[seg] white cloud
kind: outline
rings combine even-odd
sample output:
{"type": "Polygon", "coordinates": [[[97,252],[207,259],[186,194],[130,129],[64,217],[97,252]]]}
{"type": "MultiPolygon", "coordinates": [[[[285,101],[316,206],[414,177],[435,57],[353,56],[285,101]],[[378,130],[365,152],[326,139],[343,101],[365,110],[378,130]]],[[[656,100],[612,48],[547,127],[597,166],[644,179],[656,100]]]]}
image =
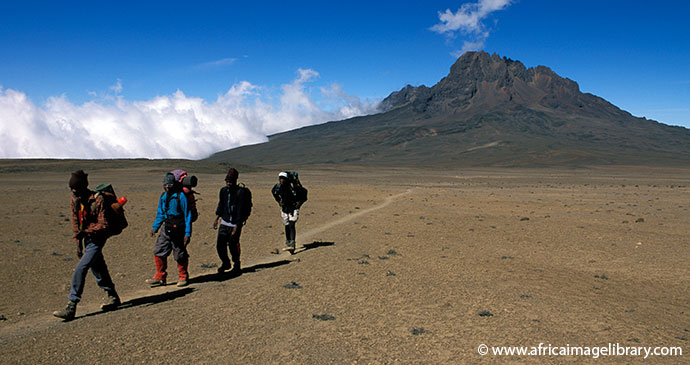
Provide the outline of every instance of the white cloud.
{"type": "Polygon", "coordinates": [[[510,5],[513,0],[479,0],[475,3],[465,3],[454,13],[449,9],[438,13],[440,23],[435,25],[429,29],[440,34],[444,34],[451,38],[455,36],[455,32],[459,31],[466,35],[469,39],[464,41],[462,49],[452,53],[456,57],[467,51],[478,50],[484,47],[484,45],[490,33],[482,22],[493,12],[504,9],[510,5]]]}
{"type": "Polygon", "coordinates": [[[123,87],[120,79],[117,79],[117,81],[115,85],[110,86],[110,88],[108,88],[117,94],[121,93],[123,89],[123,87]]]}
{"type": "Polygon", "coordinates": [[[195,66],[193,67],[200,70],[203,69],[215,68],[218,67],[230,65],[234,64],[237,60],[237,58],[225,58],[217,60],[202,63],[195,66]]]}
{"type": "MultiPolygon", "coordinates": [[[[320,89],[316,96],[312,95],[306,84],[318,77],[318,72],[310,69],[299,69],[297,78],[290,84],[282,85],[276,99],[264,88],[245,81],[237,83],[211,103],[201,98],[186,96],[182,91],[141,101],[129,101],[122,98],[93,101],[78,105],[72,103],[64,96],[52,97],[42,106],[37,106],[21,91],[0,88],[0,158],[119,158],[134,157],[157,158],[204,158],[215,152],[244,145],[266,141],[268,135],[304,126],[376,112],[378,102],[360,101],[359,97],[348,95],[337,86],[320,89]],[[318,102],[318,98],[329,102],[318,102]]],[[[118,79],[115,92],[121,92],[121,84],[118,79]]]]}

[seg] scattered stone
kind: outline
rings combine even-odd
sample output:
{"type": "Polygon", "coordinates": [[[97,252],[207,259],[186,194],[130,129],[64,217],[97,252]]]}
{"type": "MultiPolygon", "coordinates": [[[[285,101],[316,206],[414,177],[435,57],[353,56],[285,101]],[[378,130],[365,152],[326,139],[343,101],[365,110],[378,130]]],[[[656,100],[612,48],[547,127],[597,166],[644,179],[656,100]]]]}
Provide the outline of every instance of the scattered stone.
{"type": "Polygon", "coordinates": [[[71,257],[66,257],[61,260],[65,261],[73,261],[73,258],[71,257]]]}
{"type": "Polygon", "coordinates": [[[533,297],[529,294],[521,294],[520,297],[522,299],[527,299],[533,297]]]}
{"type": "Polygon", "coordinates": [[[276,248],[270,252],[272,253],[270,254],[280,254],[280,250],[277,248],[276,248]]]}
{"type": "Polygon", "coordinates": [[[391,235],[393,233],[389,232],[386,232],[383,234],[387,235],[391,235]]]}
{"type": "Polygon", "coordinates": [[[630,222],[626,220],[625,220],[621,222],[624,224],[626,224],[630,222]]]}
{"type": "Polygon", "coordinates": [[[541,321],[537,319],[533,319],[532,322],[540,323],[541,321]]]}
{"type": "Polygon", "coordinates": [[[509,256],[502,256],[501,259],[504,260],[508,259],[512,259],[515,257],[509,256]]]}
{"type": "Polygon", "coordinates": [[[312,314],[312,318],[317,319],[323,321],[335,320],[335,317],[331,315],[327,314],[323,314],[319,315],[314,314],[313,316],[312,314]]]}
{"type": "Polygon", "coordinates": [[[522,221],[528,221],[531,219],[528,217],[523,217],[519,220],[522,221]]]}
{"type": "Polygon", "coordinates": [[[0,315],[0,321],[7,321],[7,317],[6,319],[5,315],[0,315]]]}
{"type": "Polygon", "coordinates": [[[15,242],[13,243],[17,243],[17,244],[21,243],[21,241],[17,239],[13,241],[15,242]]]}
{"type": "Polygon", "coordinates": [[[387,256],[378,256],[378,259],[383,260],[387,260],[390,258],[387,256]]]}
{"type": "Polygon", "coordinates": [[[603,275],[594,275],[595,278],[599,278],[603,280],[608,280],[609,278],[605,275],[601,274],[603,275]]]}
{"type": "Polygon", "coordinates": [[[626,340],[630,342],[640,343],[640,340],[637,338],[630,338],[626,340]]]}
{"type": "Polygon", "coordinates": [[[393,256],[398,255],[397,251],[393,250],[394,249],[390,249],[387,253],[388,255],[392,255],[393,256]]]}
{"type": "Polygon", "coordinates": [[[412,335],[430,334],[431,332],[425,329],[420,327],[421,328],[413,328],[411,331],[412,335]]]}
{"type": "Polygon", "coordinates": [[[355,207],[353,208],[357,210],[358,210],[361,208],[357,206],[355,207]]]}
{"type": "Polygon", "coordinates": [[[395,276],[397,275],[395,273],[391,271],[387,271],[386,276],[390,277],[395,276]]]}
{"type": "Polygon", "coordinates": [[[272,225],[267,225],[263,228],[272,228],[272,225]]]}
{"type": "Polygon", "coordinates": [[[407,237],[411,237],[409,238],[415,237],[415,235],[410,233],[408,233],[407,237]]]}
{"type": "Polygon", "coordinates": [[[292,281],[288,284],[283,285],[284,288],[291,289],[300,289],[303,287],[296,282],[292,281]]]}
{"type": "Polygon", "coordinates": [[[218,267],[218,265],[216,264],[204,264],[206,263],[202,264],[201,263],[200,267],[206,269],[210,269],[218,267]]]}
{"type": "Polygon", "coordinates": [[[487,310],[483,310],[479,312],[478,315],[482,317],[490,317],[494,314],[487,310]]]}
{"type": "Polygon", "coordinates": [[[645,221],[644,218],[639,218],[634,222],[636,223],[640,223],[645,221]]]}
{"type": "Polygon", "coordinates": [[[62,256],[62,254],[56,252],[52,252],[51,255],[54,256],[62,256]]]}
{"type": "Polygon", "coordinates": [[[360,260],[356,262],[359,264],[362,265],[369,265],[369,262],[366,260],[360,260]]]}
{"type": "Polygon", "coordinates": [[[676,336],[675,338],[683,341],[687,341],[688,339],[687,337],[683,336],[676,336]]]}
{"type": "Polygon", "coordinates": [[[626,311],[624,312],[629,313],[635,312],[635,309],[633,308],[629,309],[624,310],[626,311]]]}
{"type": "Polygon", "coordinates": [[[420,220],[424,220],[425,218],[425,216],[420,216],[419,218],[420,220]]]}

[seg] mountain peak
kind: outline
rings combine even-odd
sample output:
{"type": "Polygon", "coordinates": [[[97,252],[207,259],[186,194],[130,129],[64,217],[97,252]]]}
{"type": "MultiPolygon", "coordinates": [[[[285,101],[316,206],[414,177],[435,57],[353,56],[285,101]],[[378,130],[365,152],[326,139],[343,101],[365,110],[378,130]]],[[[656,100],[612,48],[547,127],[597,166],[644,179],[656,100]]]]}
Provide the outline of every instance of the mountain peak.
{"type": "Polygon", "coordinates": [[[554,107],[569,108],[576,112],[586,104],[601,104],[591,97],[581,93],[576,82],[560,76],[546,66],[528,68],[521,62],[495,54],[481,51],[477,52],[467,52],[460,56],[450,68],[450,73],[431,88],[421,86],[416,88],[409,85],[397,92],[393,93],[382,102],[383,111],[409,106],[418,112],[431,113],[461,112],[473,106],[493,107],[506,104],[539,104],[549,108],[554,107]]]}
{"type": "Polygon", "coordinates": [[[308,127],[272,136],[269,143],[244,147],[214,155],[214,159],[233,159],[255,164],[325,163],[350,163],[428,166],[577,166],[592,164],[687,164],[690,159],[690,131],[635,117],[595,95],[580,92],[576,82],[560,76],[546,66],[528,68],[519,61],[484,52],[467,52],[456,60],[447,76],[431,87],[406,85],[383,100],[381,113],[308,127]],[[293,145],[301,145],[300,151],[287,155],[280,152],[293,145]]]}

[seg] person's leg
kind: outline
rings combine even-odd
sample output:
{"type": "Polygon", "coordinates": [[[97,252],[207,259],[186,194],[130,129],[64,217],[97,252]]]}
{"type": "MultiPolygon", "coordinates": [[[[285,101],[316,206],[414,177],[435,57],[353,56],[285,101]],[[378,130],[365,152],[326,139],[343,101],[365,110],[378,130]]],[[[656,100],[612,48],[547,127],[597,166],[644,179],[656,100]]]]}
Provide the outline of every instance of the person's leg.
{"type": "Polygon", "coordinates": [[[172,243],[170,239],[167,235],[164,228],[162,227],[154,248],[154,260],[156,268],[156,272],[152,279],[147,279],[145,282],[152,286],[158,286],[165,285],[167,280],[167,258],[172,251],[172,243]]]}
{"type": "Polygon", "coordinates": [[[223,272],[230,269],[231,267],[230,259],[228,257],[228,248],[230,240],[231,227],[221,225],[219,228],[216,247],[217,249],[218,256],[221,261],[221,265],[218,269],[218,272],[223,272]]]}
{"type": "Polygon", "coordinates": [[[188,284],[189,276],[188,268],[189,260],[189,256],[185,246],[184,245],[184,236],[180,235],[182,236],[172,238],[173,255],[178,265],[178,271],[179,273],[177,286],[185,286],[188,284]]]}
{"type": "Polygon", "coordinates": [[[241,251],[240,244],[240,238],[241,234],[242,226],[237,226],[235,234],[231,234],[229,246],[233,264],[232,271],[235,273],[241,273],[241,268],[240,255],[241,251]]]}
{"type": "Polygon", "coordinates": [[[295,222],[291,222],[290,228],[291,226],[291,230],[290,234],[292,243],[294,244],[296,239],[296,224],[295,222]]]}
{"type": "Polygon", "coordinates": [[[80,300],[84,289],[85,279],[89,269],[91,268],[96,257],[100,254],[101,248],[97,245],[93,243],[87,243],[84,248],[82,256],[76,267],[73,275],[70,293],[68,296],[69,302],[65,308],[61,310],[53,312],[53,315],[66,321],[74,319],[76,312],[76,307],[80,300]]]}
{"type": "Polygon", "coordinates": [[[285,227],[286,245],[288,245],[290,241],[291,233],[290,225],[289,216],[288,214],[282,211],[281,212],[281,218],[285,227]]]}
{"type": "Polygon", "coordinates": [[[285,227],[286,244],[288,244],[291,242],[292,232],[292,223],[288,223],[285,227]]]}
{"type": "Polygon", "coordinates": [[[101,253],[101,247],[92,242],[90,242],[85,244],[82,257],[76,267],[73,275],[71,289],[68,299],[73,302],[76,303],[80,302],[84,288],[86,275],[96,259],[101,253]]]}
{"type": "Polygon", "coordinates": [[[115,290],[115,286],[109,273],[109,271],[103,255],[102,249],[105,243],[100,244],[101,249],[95,256],[90,270],[95,277],[99,287],[106,291],[108,297],[107,297],[106,301],[101,307],[102,310],[112,310],[117,308],[121,303],[119,296],[115,290]]]}
{"type": "Polygon", "coordinates": [[[299,211],[300,210],[296,209],[289,215],[290,229],[290,240],[293,247],[295,246],[296,242],[296,223],[299,218],[299,211]]]}

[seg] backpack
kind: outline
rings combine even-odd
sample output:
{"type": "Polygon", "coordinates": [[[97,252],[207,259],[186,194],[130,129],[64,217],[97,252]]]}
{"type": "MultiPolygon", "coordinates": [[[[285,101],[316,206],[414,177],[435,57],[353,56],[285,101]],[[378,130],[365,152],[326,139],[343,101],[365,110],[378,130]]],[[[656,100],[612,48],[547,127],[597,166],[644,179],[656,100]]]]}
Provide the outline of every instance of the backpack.
{"type": "Polygon", "coordinates": [[[196,205],[196,199],[194,194],[200,194],[192,190],[192,188],[196,187],[198,183],[198,180],[196,176],[188,175],[186,171],[179,169],[169,172],[175,177],[175,181],[181,184],[183,193],[184,193],[187,199],[188,205],[191,211],[192,217],[191,221],[194,222],[198,219],[199,214],[196,205]]]}
{"type": "Polygon", "coordinates": [[[231,205],[230,206],[230,202],[234,199],[231,199],[230,194],[230,189],[228,189],[228,209],[230,213],[231,217],[235,216],[234,212],[237,211],[237,218],[239,222],[233,222],[235,223],[244,224],[252,213],[252,191],[242,183],[238,183],[237,186],[237,193],[235,201],[239,203],[231,205]]]}
{"type": "Polygon", "coordinates": [[[126,200],[122,203],[120,203],[111,184],[101,184],[96,187],[95,197],[103,196],[105,208],[105,218],[108,224],[108,237],[114,236],[120,234],[124,229],[128,227],[128,223],[124,211],[123,205],[126,200]]]}
{"type": "Polygon", "coordinates": [[[251,214],[252,207],[253,207],[251,190],[242,183],[238,184],[238,185],[237,197],[238,195],[238,200],[242,203],[239,207],[239,218],[241,223],[245,223],[251,214]]]}
{"type": "Polygon", "coordinates": [[[303,187],[299,179],[297,171],[288,172],[288,179],[292,186],[298,206],[300,206],[307,201],[308,190],[303,187]]]}

